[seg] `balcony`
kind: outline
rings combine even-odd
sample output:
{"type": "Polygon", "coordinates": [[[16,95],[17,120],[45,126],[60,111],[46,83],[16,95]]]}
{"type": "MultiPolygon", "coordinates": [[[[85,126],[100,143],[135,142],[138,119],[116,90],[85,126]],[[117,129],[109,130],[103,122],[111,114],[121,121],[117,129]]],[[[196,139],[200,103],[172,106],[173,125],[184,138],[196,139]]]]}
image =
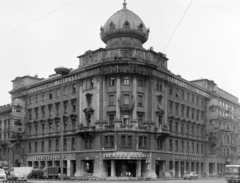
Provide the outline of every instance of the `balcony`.
{"type": "Polygon", "coordinates": [[[91,131],[95,131],[95,126],[80,126],[79,129],[80,132],[91,131]]]}
{"type": "Polygon", "coordinates": [[[133,125],[120,125],[120,129],[132,129],[133,127],[133,125]]]}
{"type": "Polygon", "coordinates": [[[169,130],[169,126],[165,125],[164,126],[160,127],[162,126],[158,127],[156,127],[155,130],[156,134],[156,138],[163,137],[165,138],[169,136],[170,134],[169,130]]]}

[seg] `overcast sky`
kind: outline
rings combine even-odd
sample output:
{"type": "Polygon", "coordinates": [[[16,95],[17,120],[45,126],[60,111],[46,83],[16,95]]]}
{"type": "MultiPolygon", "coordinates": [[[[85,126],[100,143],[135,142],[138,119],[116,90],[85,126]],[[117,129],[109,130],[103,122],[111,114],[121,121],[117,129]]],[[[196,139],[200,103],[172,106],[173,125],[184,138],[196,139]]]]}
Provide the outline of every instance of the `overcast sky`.
{"type": "MultiPolygon", "coordinates": [[[[18,76],[28,75],[33,76],[37,74],[40,78],[45,78],[54,73],[54,68],[60,66],[65,66],[71,68],[78,68],[78,60],[76,57],[88,50],[94,50],[106,46],[100,39],[100,28],[107,20],[110,16],[123,7],[123,0],[13,0],[0,0],[0,87],[0,105],[4,105],[11,102],[9,92],[12,88],[12,80],[18,76]]],[[[192,0],[127,0],[127,8],[137,14],[150,29],[149,40],[143,45],[147,49],[153,47],[154,51],[165,53],[169,59],[168,63],[168,67],[174,74],[180,74],[185,80],[193,80],[203,78],[214,80],[219,87],[240,98],[240,2],[239,0],[193,0],[193,1],[167,48],[163,51],[184,13],[192,0]]]]}

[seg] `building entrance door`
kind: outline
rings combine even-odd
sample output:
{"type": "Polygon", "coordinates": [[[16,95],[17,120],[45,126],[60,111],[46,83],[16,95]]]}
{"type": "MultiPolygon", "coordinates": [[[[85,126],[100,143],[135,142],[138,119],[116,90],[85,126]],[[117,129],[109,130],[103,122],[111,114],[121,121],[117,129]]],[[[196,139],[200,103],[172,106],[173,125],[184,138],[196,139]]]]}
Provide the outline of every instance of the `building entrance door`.
{"type": "Polygon", "coordinates": [[[119,177],[136,177],[136,160],[116,160],[116,176],[119,177]]]}

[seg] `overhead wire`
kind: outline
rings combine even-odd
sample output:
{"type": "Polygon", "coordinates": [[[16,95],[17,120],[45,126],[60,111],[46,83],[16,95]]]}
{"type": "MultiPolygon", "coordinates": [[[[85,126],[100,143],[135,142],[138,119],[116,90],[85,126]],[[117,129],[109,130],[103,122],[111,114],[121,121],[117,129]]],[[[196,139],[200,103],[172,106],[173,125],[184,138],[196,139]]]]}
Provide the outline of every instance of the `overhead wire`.
{"type": "Polygon", "coordinates": [[[178,28],[182,21],[184,17],[187,12],[193,1],[194,0],[191,0],[191,1],[188,6],[180,20],[178,24],[170,38],[168,42],[163,51],[163,53],[164,53],[169,44],[173,37],[178,28]]]}
{"type": "Polygon", "coordinates": [[[16,32],[21,29],[39,20],[49,15],[50,14],[51,14],[56,11],[74,2],[75,1],[77,0],[73,0],[69,2],[51,11],[39,17],[24,25],[8,33],[1,37],[0,38],[1,39],[14,33],[15,32],[16,32]]]}

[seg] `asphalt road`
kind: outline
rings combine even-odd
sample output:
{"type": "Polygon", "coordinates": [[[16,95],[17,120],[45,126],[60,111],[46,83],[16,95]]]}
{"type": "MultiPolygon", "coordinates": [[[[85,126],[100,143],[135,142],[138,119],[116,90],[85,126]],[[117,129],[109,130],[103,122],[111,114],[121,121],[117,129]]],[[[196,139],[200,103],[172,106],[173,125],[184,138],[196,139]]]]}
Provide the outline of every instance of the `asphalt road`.
{"type": "Polygon", "coordinates": [[[31,183],[66,183],[78,183],[76,182],[97,183],[95,182],[103,183],[107,182],[120,183],[124,182],[125,183],[140,182],[149,183],[158,182],[175,183],[226,183],[226,182],[225,178],[201,178],[197,180],[192,180],[174,179],[161,179],[145,181],[130,181],[126,180],[122,181],[115,180],[97,181],[91,180],[85,181],[81,181],[73,180],[75,181],[67,180],[62,180],[64,181],[56,180],[29,180],[26,182],[31,183]]]}

